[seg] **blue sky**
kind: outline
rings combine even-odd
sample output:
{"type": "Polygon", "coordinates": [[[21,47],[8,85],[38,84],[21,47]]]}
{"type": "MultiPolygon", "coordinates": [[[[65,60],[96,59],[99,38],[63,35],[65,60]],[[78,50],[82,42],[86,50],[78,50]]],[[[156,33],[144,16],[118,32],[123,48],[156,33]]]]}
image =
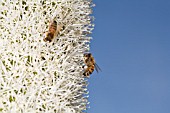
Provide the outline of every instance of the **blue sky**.
{"type": "Polygon", "coordinates": [[[96,18],[94,22],[95,24],[95,28],[92,35],[93,39],[91,42],[91,51],[96,59],[97,63],[103,71],[98,74],[94,72],[89,80],[89,84],[88,88],[90,97],[89,98],[91,108],[86,112],[91,113],[170,113],[170,0],[92,0],[97,5],[93,9],[93,14],[96,18]]]}

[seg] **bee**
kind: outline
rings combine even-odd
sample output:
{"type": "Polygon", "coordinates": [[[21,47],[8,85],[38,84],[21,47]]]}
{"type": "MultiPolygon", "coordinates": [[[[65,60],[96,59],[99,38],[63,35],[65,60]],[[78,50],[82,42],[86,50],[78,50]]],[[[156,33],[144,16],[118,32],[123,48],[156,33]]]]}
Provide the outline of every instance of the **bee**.
{"type": "Polygon", "coordinates": [[[47,30],[46,35],[44,39],[43,39],[46,43],[47,41],[50,42],[58,35],[61,30],[63,26],[61,25],[57,25],[57,23],[54,19],[50,22],[48,32],[47,30]]]}
{"type": "Polygon", "coordinates": [[[98,71],[97,72],[101,71],[100,67],[96,64],[95,60],[91,53],[85,53],[84,56],[84,63],[85,63],[87,67],[84,73],[82,74],[87,77],[88,76],[93,73],[94,70],[98,71]]]}

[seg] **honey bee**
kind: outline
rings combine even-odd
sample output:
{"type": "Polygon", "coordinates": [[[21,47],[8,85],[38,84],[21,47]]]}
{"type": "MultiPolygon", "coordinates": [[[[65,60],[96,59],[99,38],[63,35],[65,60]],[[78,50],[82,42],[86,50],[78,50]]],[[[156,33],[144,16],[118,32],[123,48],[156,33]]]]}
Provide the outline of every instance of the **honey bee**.
{"type": "Polygon", "coordinates": [[[87,67],[84,73],[82,74],[87,77],[88,76],[91,74],[93,74],[91,73],[95,70],[94,69],[98,72],[101,71],[100,67],[96,64],[95,60],[91,53],[85,53],[84,56],[84,63],[85,63],[87,67]]]}
{"type": "Polygon", "coordinates": [[[50,42],[58,35],[61,30],[63,26],[61,25],[57,25],[57,23],[54,19],[50,22],[48,32],[47,30],[46,35],[44,39],[42,39],[46,42],[49,41],[50,42]]]}

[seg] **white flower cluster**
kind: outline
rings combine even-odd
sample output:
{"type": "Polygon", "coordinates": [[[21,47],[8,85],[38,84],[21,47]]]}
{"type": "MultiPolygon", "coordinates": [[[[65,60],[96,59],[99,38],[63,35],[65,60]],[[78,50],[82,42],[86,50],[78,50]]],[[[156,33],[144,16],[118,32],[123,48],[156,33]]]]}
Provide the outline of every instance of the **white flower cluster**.
{"type": "Polygon", "coordinates": [[[89,51],[89,42],[91,38],[89,35],[93,28],[93,24],[90,24],[93,18],[89,15],[92,13],[92,4],[91,0],[0,0],[0,112],[5,113],[41,113],[79,113],[83,112],[87,109],[88,101],[87,80],[83,76],[84,67],[83,54],[84,53],[89,51]],[[51,42],[43,42],[44,32],[48,30],[49,21],[53,19],[64,26],[63,27],[58,36],[51,42]]]}

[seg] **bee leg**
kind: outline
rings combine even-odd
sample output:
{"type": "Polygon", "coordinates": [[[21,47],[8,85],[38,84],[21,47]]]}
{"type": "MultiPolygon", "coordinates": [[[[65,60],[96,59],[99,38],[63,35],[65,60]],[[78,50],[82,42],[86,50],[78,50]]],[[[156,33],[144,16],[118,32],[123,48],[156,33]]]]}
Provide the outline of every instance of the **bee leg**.
{"type": "Polygon", "coordinates": [[[45,38],[44,36],[43,41],[47,42],[47,41],[51,42],[51,40],[48,35],[49,35],[49,32],[47,30],[45,33],[45,38]]]}
{"type": "Polygon", "coordinates": [[[50,28],[51,24],[53,23],[54,19],[49,19],[47,23],[48,24],[48,28],[50,28]]]}
{"type": "Polygon", "coordinates": [[[48,22],[49,28],[52,23],[53,23],[54,19],[50,19],[48,22]]]}
{"type": "Polygon", "coordinates": [[[44,37],[48,36],[47,35],[48,31],[44,31],[42,32],[44,37]],[[45,36],[44,35],[45,33],[45,36]]]}
{"type": "Polygon", "coordinates": [[[57,35],[63,28],[63,24],[59,24],[61,25],[57,25],[57,35]]]}

